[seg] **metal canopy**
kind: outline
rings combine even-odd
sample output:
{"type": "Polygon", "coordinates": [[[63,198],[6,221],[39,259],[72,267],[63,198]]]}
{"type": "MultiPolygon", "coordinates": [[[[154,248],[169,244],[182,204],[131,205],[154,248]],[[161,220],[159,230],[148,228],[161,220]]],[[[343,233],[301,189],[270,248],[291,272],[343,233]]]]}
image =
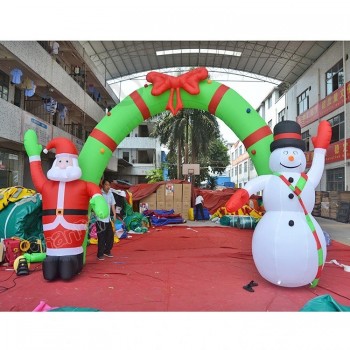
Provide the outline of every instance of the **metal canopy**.
{"type": "Polygon", "coordinates": [[[81,41],[80,43],[106,80],[117,79],[146,71],[182,67],[196,67],[200,66],[218,68],[243,72],[265,77],[267,82],[269,79],[278,80],[288,85],[293,84],[335,41],[81,41]],[[213,53],[182,53],[166,55],[157,55],[156,51],[173,50],[180,50],[196,49],[209,49],[217,51],[213,53]],[[219,54],[219,50],[240,52],[242,56],[219,54]]]}

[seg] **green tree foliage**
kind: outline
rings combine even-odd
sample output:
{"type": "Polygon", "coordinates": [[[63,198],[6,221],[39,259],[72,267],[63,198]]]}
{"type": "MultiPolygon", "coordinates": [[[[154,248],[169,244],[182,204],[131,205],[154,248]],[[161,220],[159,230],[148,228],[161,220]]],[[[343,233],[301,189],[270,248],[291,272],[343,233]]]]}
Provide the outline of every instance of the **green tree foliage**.
{"type": "Polygon", "coordinates": [[[208,156],[211,169],[214,174],[218,174],[221,175],[229,164],[229,156],[227,150],[227,146],[225,142],[222,138],[214,140],[209,143],[209,152],[208,156]]]}
{"type": "Polygon", "coordinates": [[[170,179],[175,178],[182,179],[182,164],[186,163],[201,164],[200,176],[195,176],[195,184],[199,185],[201,181],[209,179],[209,166],[216,174],[221,174],[229,163],[229,158],[227,154],[227,148],[220,134],[219,126],[216,117],[208,112],[194,109],[182,109],[175,117],[169,112],[165,112],[160,115],[156,116],[156,125],[151,135],[154,137],[159,137],[161,144],[165,145],[169,150],[167,158],[170,179]]]}
{"type": "Polygon", "coordinates": [[[162,169],[158,168],[154,169],[147,171],[146,179],[148,180],[148,183],[154,183],[158,182],[163,181],[163,173],[162,169]]]}
{"type": "MultiPolygon", "coordinates": [[[[210,188],[213,181],[210,180],[210,173],[213,173],[217,175],[221,175],[229,164],[229,157],[227,151],[227,146],[225,141],[221,137],[211,141],[207,146],[207,153],[201,153],[199,160],[201,165],[200,176],[197,176],[195,182],[196,186],[200,186],[201,181],[208,181],[208,185],[210,188]]],[[[217,176],[214,177],[217,178],[217,176]]]]}

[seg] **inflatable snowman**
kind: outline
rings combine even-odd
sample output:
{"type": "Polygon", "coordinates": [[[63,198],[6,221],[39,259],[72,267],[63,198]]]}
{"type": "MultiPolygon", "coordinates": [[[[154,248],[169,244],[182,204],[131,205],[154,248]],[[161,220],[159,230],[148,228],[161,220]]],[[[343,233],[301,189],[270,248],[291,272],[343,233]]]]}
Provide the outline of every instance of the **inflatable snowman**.
{"type": "Polygon", "coordinates": [[[288,287],[298,287],[306,285],[317,286],[326,257],[326,243],[323,231],[311,214],[315,203],[315,188],[319,183],[324,170],[326,150],[330,143],[332,131],[328,121],[321,121],[318,128],[318,135],[311,138],[314,146],[314,155],[311,167],[306,175],[304,172],[306,167],[305,144],[301,137],[301,129],[298,123],[291,121],[283,121],[275,125],[274,132],[274,140],[270,146],[271,154],[269,160],[271,175],[262,175],[249,181],[243,188],[238,190],[226,203],[226,207],[229,212],[234,212],[244,205],[252,194],[263,191],[263,201],[266,212],[254,230],[252,245],[253,260],[260,274],[268,281],[279,286],[288,287]]]}

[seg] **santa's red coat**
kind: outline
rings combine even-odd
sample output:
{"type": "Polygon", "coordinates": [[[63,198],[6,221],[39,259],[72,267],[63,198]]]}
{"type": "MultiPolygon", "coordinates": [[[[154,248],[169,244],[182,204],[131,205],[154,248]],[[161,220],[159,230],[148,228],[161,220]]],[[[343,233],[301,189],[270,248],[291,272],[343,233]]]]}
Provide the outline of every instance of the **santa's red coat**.
{"type": "Polygon", "coordinates": [[[47,248],[47,255],[73,255],[81,253],[86,232],[88,217],[87,213],[91,197],[97,194],[101,195],[101,190],[96,184],[81,180],[76,180],[68,182],[53,181],[48,179],[43,173],[40,160],[30,162],[30,169],[34,185],[37,191],[42,194],[42,202],[43,216],[42,218],[45,240],[47,248]],[[65,211],[73,209],[77,214],[66,214],[65,211]]]}

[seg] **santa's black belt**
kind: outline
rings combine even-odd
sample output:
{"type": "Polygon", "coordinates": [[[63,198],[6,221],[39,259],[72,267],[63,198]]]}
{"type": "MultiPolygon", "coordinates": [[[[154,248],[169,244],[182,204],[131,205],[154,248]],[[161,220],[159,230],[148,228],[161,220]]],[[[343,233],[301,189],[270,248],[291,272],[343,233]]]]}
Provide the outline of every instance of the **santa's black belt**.
{"type": "Polygon", "coordinates": [[[78,209],[46,209],[41,211],[43,216],[50,215],[86,215],[88,214],[88,210],[78,209]]]}

